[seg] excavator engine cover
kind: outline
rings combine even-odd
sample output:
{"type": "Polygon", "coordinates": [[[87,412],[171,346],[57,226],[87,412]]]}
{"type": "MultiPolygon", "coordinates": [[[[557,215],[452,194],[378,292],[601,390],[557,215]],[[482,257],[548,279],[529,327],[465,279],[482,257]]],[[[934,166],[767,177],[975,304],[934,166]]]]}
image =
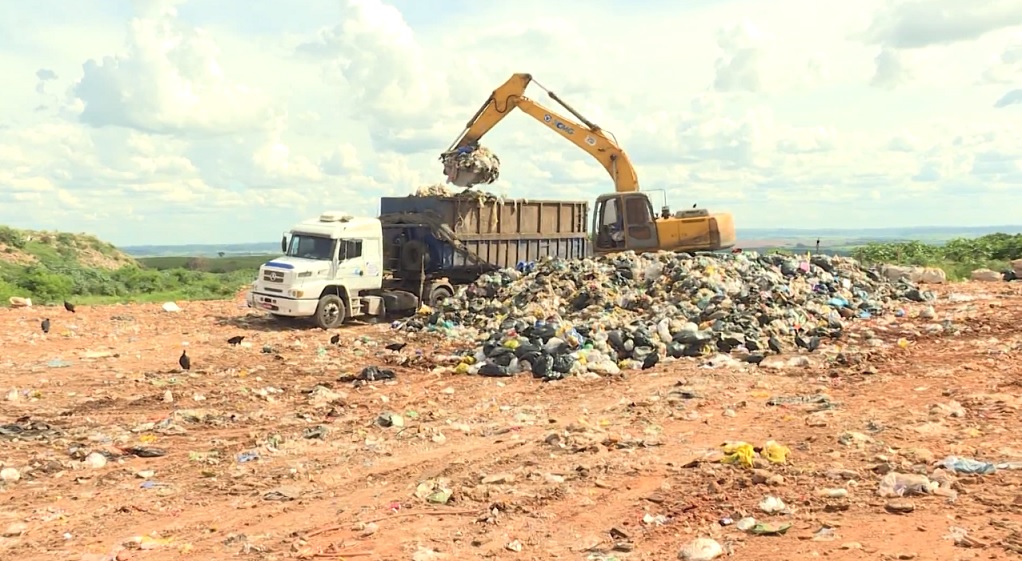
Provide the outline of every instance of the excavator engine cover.
{"type": "Polygon", "coordinates": [[[430,255],[427,247],[424,242],[417,240],[407,242],[403,245],[399,259],[399,264],[402,271],[413,273],[417,273],[424,269],[428,269],[430,264],[430,255]]]}
{"type": "Polygon", "coordinates": [[[689,209],[687,210],[677,211],[675,214],[675,218],[686,218],[707,217],[711,215],[707,209],[689,209]]]}

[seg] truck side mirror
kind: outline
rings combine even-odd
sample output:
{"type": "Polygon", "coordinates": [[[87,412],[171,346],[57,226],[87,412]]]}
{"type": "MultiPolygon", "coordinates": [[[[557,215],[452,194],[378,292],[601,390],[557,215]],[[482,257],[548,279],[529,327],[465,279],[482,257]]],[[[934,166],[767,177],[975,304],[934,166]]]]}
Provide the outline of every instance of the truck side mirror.
{"type": "Polygon", "coordinates": [[[281,252],[285,254],[287,253],[287,237],[285,234],[281,239],[281,252]]]}

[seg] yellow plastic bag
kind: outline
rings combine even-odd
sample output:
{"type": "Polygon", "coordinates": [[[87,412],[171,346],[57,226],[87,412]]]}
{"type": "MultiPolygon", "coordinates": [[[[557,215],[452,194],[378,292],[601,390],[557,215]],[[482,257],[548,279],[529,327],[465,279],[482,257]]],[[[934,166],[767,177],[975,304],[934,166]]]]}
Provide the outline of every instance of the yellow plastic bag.
{"type": "Polygon", "coordinates": [[[776,441],[770,440],[765,443],[761,452],[760,455],[772,463],[779,464],[783,464],[787,462],[787,457],[790,452],[789,448],[778,443],[776,441]]]}
{"type": "Polygon", "coordinates": [[[746,467],[752,467],[755,454],[754,448],[751,444],[744,442],[732,442],[724,445],[723,449],[724,457],[721,461],[723,463],[737,464],[746,467]]]}

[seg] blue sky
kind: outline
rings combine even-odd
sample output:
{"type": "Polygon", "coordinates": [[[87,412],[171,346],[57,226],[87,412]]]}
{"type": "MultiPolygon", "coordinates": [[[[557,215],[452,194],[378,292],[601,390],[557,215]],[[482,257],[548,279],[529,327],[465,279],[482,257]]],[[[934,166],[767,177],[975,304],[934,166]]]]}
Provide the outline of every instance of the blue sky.
{"type": "MultiPolygon", "coordinates": [[[[270,241],[293,222],[331,208],[375,215],[379,196],[403,195],[444,179],[437,159],[492,89],[514,72],[529,72],[615,136],[633,159],[644,190],[665,190],[673,208],[700,206],[733,212],[739,228],[975,225],[1022,221],[1022,3],[1010,0],[970,3],[953,0],[869,1],[848,4],[802,0],[718,0],[693,3],[641,0],[624,4],[612,0],[496,3],[452,1],[307,0],[298,8],[272,0],[99,0],[87,3],[45,0],[0,6],[0,69],[8,80],[0,104],[0,223],[21,227],[91,232],[120,245],[270,241]]],[[[613,187],[599,164],[523,114],[511,116],[482,140],[503,162],[501,179],[489,189],[511,197],[591,200],[613,187]]]]}

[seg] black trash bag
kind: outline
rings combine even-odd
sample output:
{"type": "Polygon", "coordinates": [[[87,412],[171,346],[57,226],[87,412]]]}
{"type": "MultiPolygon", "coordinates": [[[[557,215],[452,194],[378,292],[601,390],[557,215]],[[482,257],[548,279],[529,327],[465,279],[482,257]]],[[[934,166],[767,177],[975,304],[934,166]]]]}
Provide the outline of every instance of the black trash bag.
{"type": "Polygon", "coordinates": [[[554,360],[554,357],[544,352],[538,352],[522,358],[521,360],[528,363],[531,369],[531,372],[535,378],[545,378],[551,373],[554,360]]]}
{"type": "Polygon", "coordinates": [[[635,348],[644,347],[654,347],[655,345],[649,332],[644,329],[638,329],[633,332],[632,337],[631,337],[634,343],[635,348]]]}
{"type": "Polygon", "coordinates": [[[545,322],[535,325],[532,329],[530,337],[535,337],[544,342],[544,343],[555,336],[556,332],[556,326],[550,323],[545,322]]]}
{"type": "Polygon", "coordinates": [[[558,354],[553,356],[551,367],[551,370],[558,373],[565,374],[569,373],[575,361],[569,354],[558,354]]]}
{"type": "Polygon", "coordinates": [[[493,349],[487,356],[488,360],[493,363],[504,367],[508,367],[514,359],[515,355],[513,350],[503,346],[501,346],[493,349]]]}
{"type": "Polygon", "coordinates": [[[685,356],[685,347],[679,343],[675,342],[672,342],[667,345],[667,355],[673,358],[681,358],[685,356]]]}
{"type": "Polygon", "coordinates": [[[481,365],[477,373],[481,376],[486,377],[512,377],[511,373],[506,366],[503,366],[488,362],[481,365]]]}
{"type": "Polygon", "coordinates": [[[620,359],[627,351],[625,344],[625,339],[622,333],[617,330],[612,330],[607,333],[608,337],[608,344],[612,349],[618,353],[617,359],[620,359]]]}
{"type": "Polygon", "coordinates": [[[696,357],[701,356],[703,352],[704,344],[691,344],[685,346],[683,350],[683,356],[688,357],[696,357]]]}
{"type": "Polygon", "coordinates": [[[526,355],[539,352],[542,350],[542,346],[530,342],[528,343],[520,344],[514,351],[515,356],[521,360],[526,355]]]}

